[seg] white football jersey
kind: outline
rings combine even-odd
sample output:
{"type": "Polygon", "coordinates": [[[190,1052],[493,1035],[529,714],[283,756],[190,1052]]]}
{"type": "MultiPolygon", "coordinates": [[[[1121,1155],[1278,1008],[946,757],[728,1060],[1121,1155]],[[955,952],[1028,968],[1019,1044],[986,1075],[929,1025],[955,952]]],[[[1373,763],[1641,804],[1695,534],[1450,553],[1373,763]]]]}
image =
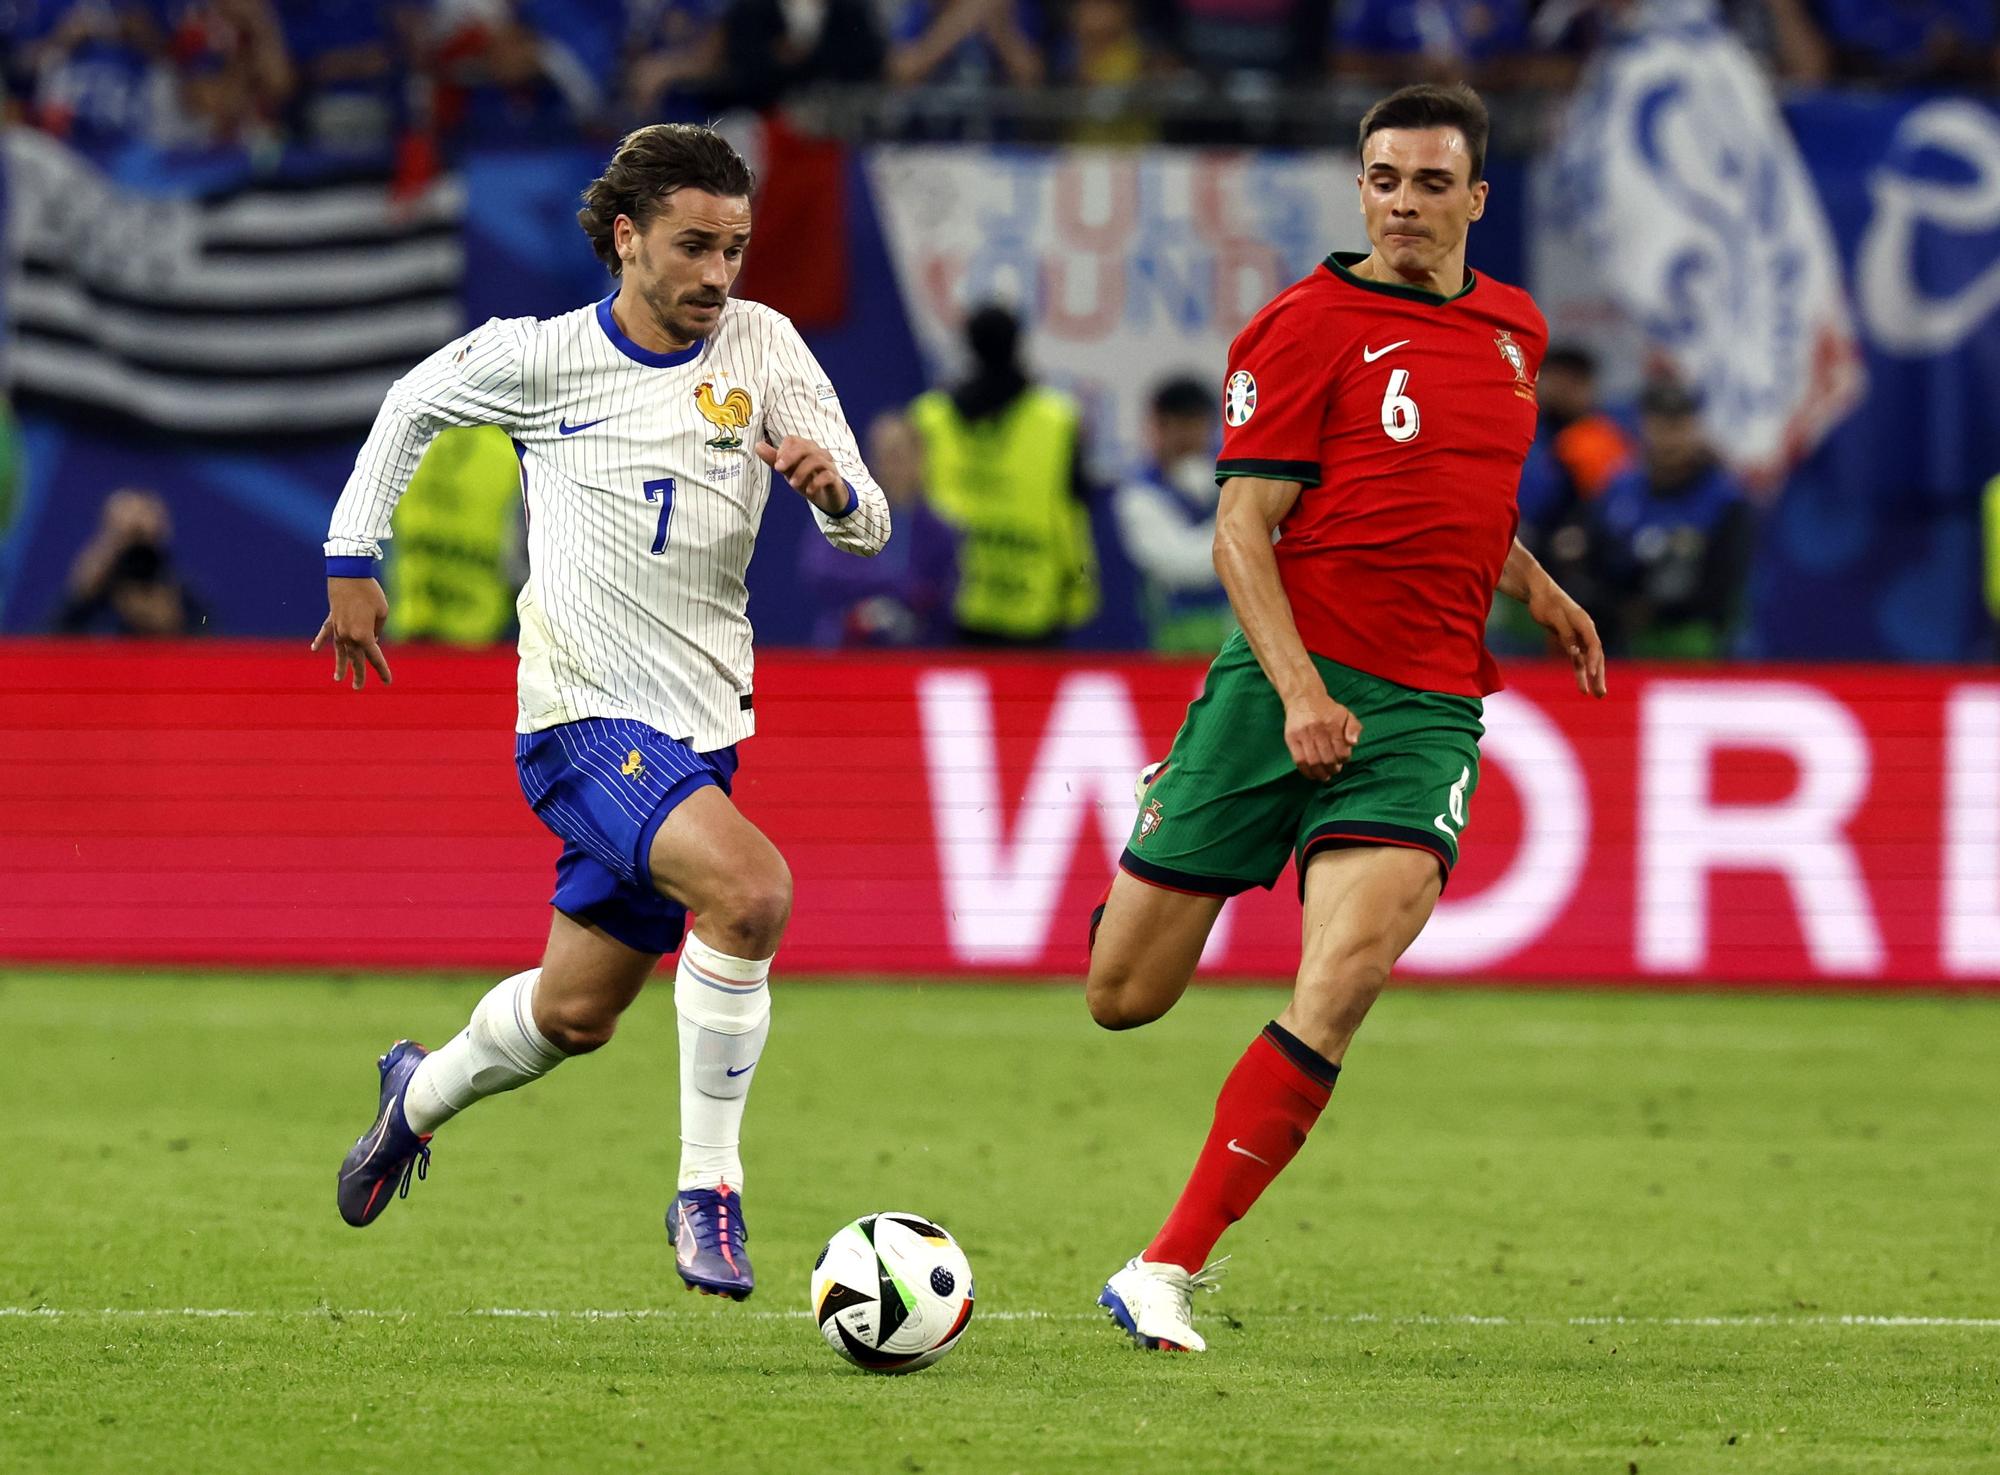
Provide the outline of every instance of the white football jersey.
{"type": "Polygon", "coordinates": [[[447,426],[493,425],[505,429],[520,446],[531,574],[519,597],[518,730],[526,733],[590,717],[632,717],[706,752],[753,733],[751,636],[745,575],[770,488],[771,473],[752,448],[794,434],[824,446],[853,490],[845,515],[812,514],[832,545],[866,556],[881,550],[891,530],[887,500],[867,472],[831,384],[788,318],[757,303],[730,300],[710,338],[681,353],[659,354],[638,346],[618,328],[608,300],[550,319],[495,319],[437,351],[392,386],[334,512],[325,550],[330,560],[379,559],[395,506],[433,436],[447,426]]]}

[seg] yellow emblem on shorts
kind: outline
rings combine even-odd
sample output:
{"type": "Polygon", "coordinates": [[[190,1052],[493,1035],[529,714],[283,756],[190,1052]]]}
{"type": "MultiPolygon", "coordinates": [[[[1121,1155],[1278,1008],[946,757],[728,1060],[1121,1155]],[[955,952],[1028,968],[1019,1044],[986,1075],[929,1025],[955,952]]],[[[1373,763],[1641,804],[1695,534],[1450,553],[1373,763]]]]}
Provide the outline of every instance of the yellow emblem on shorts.
{"type": "Polygon", "coordinates": [[[1134,844],[1143,844],[1146,839],[1159,828],[1163,821],[1160,801],[1154,800],[1147,805],[1139,819],[1137,832],[1134,844]]]}
{"type": "Polygon", "coordinates": [[[718,428],[719,434],[705,443],[708,447],[719,450],[734,450],[742,447],[742,438],[737,432],[750,424],[753,411],[753,401],[748,391],[741,387],[731,388],[718,402],[713,380],[705,380],[694,391],[696,408],[702,417],[718,428]]]}
{"type": "Polygon", "coordinates": [[[628,777],[636,777],[641,775],[643,768],[643,757],[640,751],[635,748],[630,751],[620,770],[621,774],[628,777]]]}

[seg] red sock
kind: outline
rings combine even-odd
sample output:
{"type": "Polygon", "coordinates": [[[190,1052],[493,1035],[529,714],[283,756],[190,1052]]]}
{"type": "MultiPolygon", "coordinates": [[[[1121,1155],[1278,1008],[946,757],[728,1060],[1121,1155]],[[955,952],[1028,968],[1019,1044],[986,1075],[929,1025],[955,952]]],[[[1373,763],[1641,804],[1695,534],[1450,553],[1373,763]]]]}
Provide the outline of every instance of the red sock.
{"type": "Polygon", "coordinates": [[[1143,1256],[1147,1261],[1179,1264],[1191,1272],[1201,1269],[1223,1232],[1245,1214],[1298,1151],[1327,1103],[1338,1069],[1274,1022],[1248,1048],[1225,1081],[1217,1100],[1212,1127],[1190,1178],[1166,1222],[1143,1256]]]}

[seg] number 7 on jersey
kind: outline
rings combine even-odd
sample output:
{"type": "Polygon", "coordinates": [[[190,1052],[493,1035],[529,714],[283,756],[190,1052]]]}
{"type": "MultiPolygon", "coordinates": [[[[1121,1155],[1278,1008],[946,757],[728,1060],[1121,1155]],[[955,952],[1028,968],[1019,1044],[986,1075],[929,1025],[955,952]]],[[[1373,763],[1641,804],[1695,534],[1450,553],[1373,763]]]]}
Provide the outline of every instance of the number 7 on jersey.
{"type": "Polygon", "coordinates": [[[643,488],[648,503],[658,498],[660,505],[656,534],[649,551],[655,555],[663,553],[667,544],[676,483],[674,478],[662,478],[646,482],[643,488]]]}

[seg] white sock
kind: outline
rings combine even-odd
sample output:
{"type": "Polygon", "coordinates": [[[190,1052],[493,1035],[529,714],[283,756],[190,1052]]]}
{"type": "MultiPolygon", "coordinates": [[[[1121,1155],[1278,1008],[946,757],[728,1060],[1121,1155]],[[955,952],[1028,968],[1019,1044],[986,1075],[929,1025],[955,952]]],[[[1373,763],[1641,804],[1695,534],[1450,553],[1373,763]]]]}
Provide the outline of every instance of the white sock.
{"type": "Polygon", "coordinates": [[[477,1100],[517,1088],[548,1073],[566,1057],[545,1038],[535,1024],[531,1007],[541,971],[538,967],[510,977],[494,987],[478,1003],[465,1030],[423,1060],[412,1075],[405,1097],[405,1114],[413,1130],[426,1135],[477,1100]]]}
{"type": "Polygon", "coordinates": [[[767,983],[771,959],[748,960],[721,953],[690,933],[681,950],[675,979],[675,1000],[679,1020],[682,1152],[678,1186],[681,1190],[728,1185],[740,1192],[744,1181],[739,1149],[741,1124],[755,1067],[768,1033],[771,1008],[767,983]]]}

